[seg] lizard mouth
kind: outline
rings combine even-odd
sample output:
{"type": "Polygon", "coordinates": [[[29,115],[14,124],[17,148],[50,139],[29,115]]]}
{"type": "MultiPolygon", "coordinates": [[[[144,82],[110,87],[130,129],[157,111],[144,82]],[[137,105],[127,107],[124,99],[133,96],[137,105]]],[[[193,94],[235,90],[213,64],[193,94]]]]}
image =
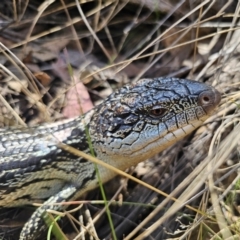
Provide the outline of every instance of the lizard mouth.
{"type": "Polygon", "coordinates": [[[208,115],[210,115],[218,105],[219,104],[221,100],[221,96],[220,92],[219,92],[215,89],[211,88],[210,90],[207,90],[201,93],[198,98],[198,104],[203,107],[203,108],[207,114],[208,115]]]}

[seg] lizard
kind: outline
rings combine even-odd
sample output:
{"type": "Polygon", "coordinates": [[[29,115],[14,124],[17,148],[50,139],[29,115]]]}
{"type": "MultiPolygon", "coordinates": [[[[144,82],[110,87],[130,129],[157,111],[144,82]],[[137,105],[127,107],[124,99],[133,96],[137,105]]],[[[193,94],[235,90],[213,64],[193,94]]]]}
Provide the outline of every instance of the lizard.
{"type": "MultiPolygon", "coordinates": [[[[77,199],[87,192],[99,186],[94,164],[78,156],[73,155],[58,146],[58,141],[90,154],[89,137],[96,157],[101,160],[119,169],[124,170],[157,154],[178,141],[197,128],[210,116],[220,103],[221,95],[216,89],[203,83],[186,79],[161,77],[152,79],[146,78],[125,86],[115,92],[99,105],[85,114],[75,118],[29,128],[0,128],[0,208],[6,208],[24,206],[40,201],[44,203],[41,207],[38,207],[24,226],[20,235],[20,240],[29,240],[34,239],[46,229],[42,216],[48,209],[57,210],[64,210],[63,206],[53,204],[77,199]]],[[[106,182],[115,176],[115,172],[98,165],[102,183],[106,182]]]]}

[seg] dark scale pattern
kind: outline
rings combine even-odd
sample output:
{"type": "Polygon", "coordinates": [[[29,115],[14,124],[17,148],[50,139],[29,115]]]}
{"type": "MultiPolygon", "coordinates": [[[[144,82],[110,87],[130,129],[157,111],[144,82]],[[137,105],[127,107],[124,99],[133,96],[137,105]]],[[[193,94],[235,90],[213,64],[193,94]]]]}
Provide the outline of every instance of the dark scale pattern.
{"type": "MultiPolygon", "coordinates": [[[[178,119],[174,119],[176,115],[198,106],[198,98],[199,94],[211,88],[201,83],[178,79],[170,78],[169,79],[163,78],[156,79],[146,79],[140,80],[130,91],[129,87],[125,87],[109,97],[109,103],[101,106],[100,111],[93,123],[97,122],[96,134],[101,133],[101,138],[96,136],[96,139],[104,139],[110,136],[123,139],[135,130],[139,132],[143,129],[143,125],[147,123],[154,124],[159,124],[159,122],[174,121],[178,124],[178,119]],[[159,107],[168,111],[162,116],[155,116],[150,113],[153,107],[159,107]]],[[[183,116],[180,114],[180,122],[182,123],[183,116]]]]}
{"type": "MultiPolygon", "coordinates": [[[[62,142],[90,154],[86,133],[86,126],[89,132],[96,156],[100,159],[122,170],[148,158],[179,140],[200,125],[212,112],[217,106],[220,100],[220,94],[214,89],[204,84],[184,79],[164,78],[156,79],[143,79],[132,85],[127,85],[114,93],[93,110],[81,117],[71,120],[25,129],[0,129],[0,207],[14,207],[28,204],[40,200],[48,204],[38,208],[23,228],[20,239],[34,239],[45,228],[42,217],[47,209],[62,210],[61,206],[52,204],[75,199],[85,192],[96,187],[98,183],[95,172],[94,165],[86,160],[71,154],[59,148],[57,143],[62,142]]],[[[103,182],[112,178],[114,173],[99,166],[101,177],[103,182]]]]}

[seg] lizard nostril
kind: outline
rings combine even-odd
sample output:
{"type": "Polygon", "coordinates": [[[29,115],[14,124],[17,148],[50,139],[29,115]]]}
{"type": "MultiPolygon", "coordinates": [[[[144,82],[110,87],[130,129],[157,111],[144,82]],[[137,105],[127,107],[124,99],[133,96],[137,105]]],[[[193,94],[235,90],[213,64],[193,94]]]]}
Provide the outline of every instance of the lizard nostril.
{"type": "Polygon", "coordinates": [[[204,96],[202,99],[203,103],[206,104],[210,102],[210,100],[209,96],[204,96]]]}
{"type": "Polygon", "coordinates": [[[208,105],[213,103],[214,101],[214,92],[212,91],[206,91],[202,93],[201,93],[199,97],[199,101],[200,105],[208,105]]]}
{"type": "Polygon", "coordinates": [[[207,91],[205,91],[200,94],[199,97],[198,103],[203,107],[207,114],[210,114],[216,107],[219,103],[221,99],[221,95],[217,90],[213,89],[207,91]]]}

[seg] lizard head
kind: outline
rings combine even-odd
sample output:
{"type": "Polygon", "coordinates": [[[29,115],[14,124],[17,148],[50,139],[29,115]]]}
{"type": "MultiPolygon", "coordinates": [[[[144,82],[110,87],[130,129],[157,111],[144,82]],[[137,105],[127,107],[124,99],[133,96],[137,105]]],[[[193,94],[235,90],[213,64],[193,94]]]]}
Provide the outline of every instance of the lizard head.
{"type": "Polygon", "coordinates": [[[218,105],[221,99],[220,93],[214,88],[203,83],[184,79],[170,78],[158,78],[154,79],[143,79],[134,84],[126,86],[109,96],[109,98],[99,106],[93,117],[95,126],[90,127],[90,131],[97,154],[103,157],[108,157],[117,159],[120,156],[135,164],[161,151],[179,140],[200,126],[212,113],[218,105]]]}

